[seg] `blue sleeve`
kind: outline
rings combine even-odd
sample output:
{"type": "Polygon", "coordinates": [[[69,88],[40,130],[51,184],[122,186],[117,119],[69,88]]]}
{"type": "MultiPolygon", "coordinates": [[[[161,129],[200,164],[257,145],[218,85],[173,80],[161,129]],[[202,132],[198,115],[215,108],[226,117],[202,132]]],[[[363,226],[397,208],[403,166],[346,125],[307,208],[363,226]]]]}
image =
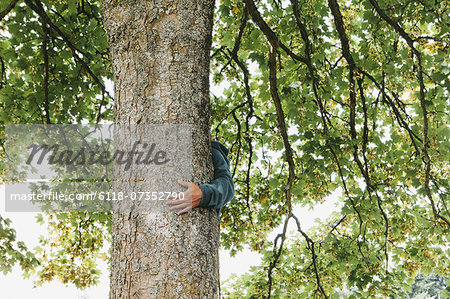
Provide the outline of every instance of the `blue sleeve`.
{"type": "Polygon", "coordinates": [[[214,177],[212,182],[208,184],[203,184],[199,186],[202,192],[202,199],[199,207],[213,207],[219,209],[222,207],[233,198],[235,192],[234,188],[234,184],[232,179],[230,169],[228,162],[218,149],[212,148],[212,157],[214,168],[214,177]]]}

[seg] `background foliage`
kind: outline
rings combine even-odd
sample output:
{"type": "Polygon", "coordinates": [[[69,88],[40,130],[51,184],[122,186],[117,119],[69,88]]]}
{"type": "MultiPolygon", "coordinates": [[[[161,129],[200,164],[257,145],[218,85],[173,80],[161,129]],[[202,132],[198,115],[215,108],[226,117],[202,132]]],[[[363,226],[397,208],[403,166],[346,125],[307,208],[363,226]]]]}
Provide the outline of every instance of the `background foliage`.
{"type": "MultiPolygon", "coordinates": [[[[337,297],[343,294],[353,297],[389,296],[406,297],[417,273],[432,273],[449,278],[449,226],[448,193],[449,155],[448,128],[450,9],[448,1],[418,0],[342,0],[240,1],[223,0],[216,3],[211,69],[213,82],[229,84],[222,95],[212,95],[212,136],[229,147],[237,193],[235,199],[225,207],[222,218],[221,245],[233,254],[247,246],[263,255],[262,263],[246,274],[225,283],[225,295],[234,298],[277,297],[337,297]],[[314,207],[335,191],[340,194],[340,206],[328,220],[305,232],[295,214],[295,207],[314,207]],[[296,233],[288,234],[288,223],[296,227],[296,233]],[[274,240],[268,237],[274,229],[279,233],[274,240]]],[[[73,123],[111,121],[113,100],[104,87],[106,80],[111,78],[106,38],[102,26],[99,1],[25,0],[21,1],[2,1],[0,8],[0,55],[1,73],[0,88],[0,124],[13,123],[73,123]]],[[[99,274],[95,264],[96,258],[107,258],[104,248],[110,219],[106,214],[63,214],[42,216],[39,220],[49,226],[50,239],[42,239],[42,247],[31,251],[16,239],[7,219],[0,218],[0,249],[3,271],[8,271],[15,262],[20,262],[25,272],[38,274],[40,283],[57,277],[82,288],[95,283],[99,274]]]]}

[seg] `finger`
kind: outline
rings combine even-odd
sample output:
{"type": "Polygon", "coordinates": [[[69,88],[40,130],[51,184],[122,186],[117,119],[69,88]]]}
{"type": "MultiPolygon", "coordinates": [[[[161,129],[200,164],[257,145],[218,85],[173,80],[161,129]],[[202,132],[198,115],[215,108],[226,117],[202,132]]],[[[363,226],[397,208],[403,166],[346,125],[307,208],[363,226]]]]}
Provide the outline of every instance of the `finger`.
{"type": "Polygon", "coordinates": [[[181,215],[187,212],[191,209],[191,206],[189,206],[187,207],[181,211],[177,213],[177,215],[181,215]]]}
{"type": "Polygon", "coordinates": [[[189,202],[189,200],[185,199],[181,199],[183,200],[174,200],[166,201],[166,204],[172,206],[177,205],[184,204],[189,202]]]}
{"type": "Polygon", "coordinates": [[[191,205],[190,201],[186,200],[176,200],[168,202],[167,201],[167,205],[172,207],[179,208],[183,208],[189,205],[191,205]]]}
{"type": "Polygon", "coordinates": [[[185,198],[186,194],[185,194],[182,192],[178,193],[176,193],[174,194],[176,195],[172,195],[175,193],[172,193],[168,196],[168,199],[174,199],[181,198],[185,198]],[[180,195],[183,194],[183,196],[180,195]]]}
{"type": "Polygon", "coordinates": [[[192,183],[190,182],[183,181],[181,180],[176,181],[181,185],[188,188],[190,187],[192,183]]]}
{"type": "Polygon", "coordinates": [[[188,205],[187,206],[184,202],[184,204],[174,205],[176,206],[170,206],[169,209],[171,211],[183,209],[187,207],[188,205]]]}

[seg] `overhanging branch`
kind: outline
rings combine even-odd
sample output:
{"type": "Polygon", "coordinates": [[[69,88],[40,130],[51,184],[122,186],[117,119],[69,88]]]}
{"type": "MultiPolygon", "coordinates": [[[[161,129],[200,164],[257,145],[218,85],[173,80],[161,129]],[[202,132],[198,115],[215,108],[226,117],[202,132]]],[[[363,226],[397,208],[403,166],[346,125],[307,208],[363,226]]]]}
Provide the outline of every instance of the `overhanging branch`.
{"type": "MultiPolygon", "coordinates": [[[[30,0],[25,0],[26,4],[43,19],[44,19],[48,26],[58,34],[71,51],[75,61],[79,63],[87,72],[91,77],[100,89],[103,95],[101,102],[99,106],[99,113],[101,113],[101,108],[105,100],[104,94],[107,94],[111,98],[113,97],[106,91],[105,87],[101,81],[93,72],[85,61],[81,58],[77,52],[80,52],[60,29],[60,28],[53,23],[50,18],[45,11],[42,4],[39,0],[33,0],[37,3],[35,4],[30,0]]],[[[97,120],[99,120],[99,116],[97,116],[97,120]]]]}
{"type": "MultiPolygon", "coordinates": [[[[398,23],[387,15],[380,7],[376,0],[369,0],[369,1],[382,19],[388,23],[402,38],[404,38],[417,60],[417,76],[419,83],[419,96],[423,119],[423,135],[422,152],[425,159],[425,180],[424,184],[425,192],[430,202],[435,219],[442,219],[450,228],[450,220],[439,214],[432,196],[430,187],[431,169],[431,159],[428,152],[428,113],[425,102],[425,95],[426,91],[423,76],[423,72],[421,56],[420,52],[414,47],[414,41],[398,23]]],[[[332,2],[336,0],[328,0],[332,2]]]]}
{"type": "Polygon", "coordinates": [[[19,0],[12,0],[8,6],[1,12],[0,13],[0,21],[13,9],[19,0]]]}
{"type": "Polygon", "coordinates": [[[44,91],[44,109],[45,113],[46,123],[49,124],[51,123],[50,117],[49,104],[49,88],[48,90],[49,82],[49,63],[47,47],[48,40],[48,36],[49,32],[48,31],[46,19],[41,17],[41,26],[43,31],[43,35],[42,50],[44,58],[44,79],[43,83],[44,91]]]}
{"type": "Polygon", "coordinates": [[[277,49],[279,47],[285,51],[289,56],[295,60],[300,61],[306,64],[306,60],[305,58],[294,53],[285,45],[281,42],[274,32],[263,19],[258,11],[256,6],[253,0],[245,0],[247,7],[252,18],[260,29],[268,39],[273,48],[277,49]]]}

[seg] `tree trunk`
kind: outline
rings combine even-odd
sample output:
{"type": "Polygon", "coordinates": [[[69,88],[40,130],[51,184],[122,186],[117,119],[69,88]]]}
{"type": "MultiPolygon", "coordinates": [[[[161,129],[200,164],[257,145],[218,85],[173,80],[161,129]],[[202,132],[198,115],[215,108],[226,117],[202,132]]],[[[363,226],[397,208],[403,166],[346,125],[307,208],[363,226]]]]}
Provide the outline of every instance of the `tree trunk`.
{"type": "MultiPolygon", "coordinates": [[[[104,0],[102,10],[104,24],[108,37],[115,87],[115,123],[135,125],[156,124],[192,124],[192,180],[197,183],[203,183],[212,179],[212,167],[210,147],[209,106],[209,60],[211,41],[214,0],[202,0],[157,1],[152,0],[104,0]]],[[[134,209],[126,211],[114,211],[112,229],[110,298],[217,298],[219,293],[218,228],[216,211],[209,209],[196,209],[180,217],[167,210],[156,212],[134,209]]],[[[132,190],[130,186],[119,182],[115,186],[115,190],[126,193],[130,191],[143,191],[144,185],[133,184],[132,190]]],[[[142,180],[142,174],[135,174],[133,179],[142,180]]]]}

